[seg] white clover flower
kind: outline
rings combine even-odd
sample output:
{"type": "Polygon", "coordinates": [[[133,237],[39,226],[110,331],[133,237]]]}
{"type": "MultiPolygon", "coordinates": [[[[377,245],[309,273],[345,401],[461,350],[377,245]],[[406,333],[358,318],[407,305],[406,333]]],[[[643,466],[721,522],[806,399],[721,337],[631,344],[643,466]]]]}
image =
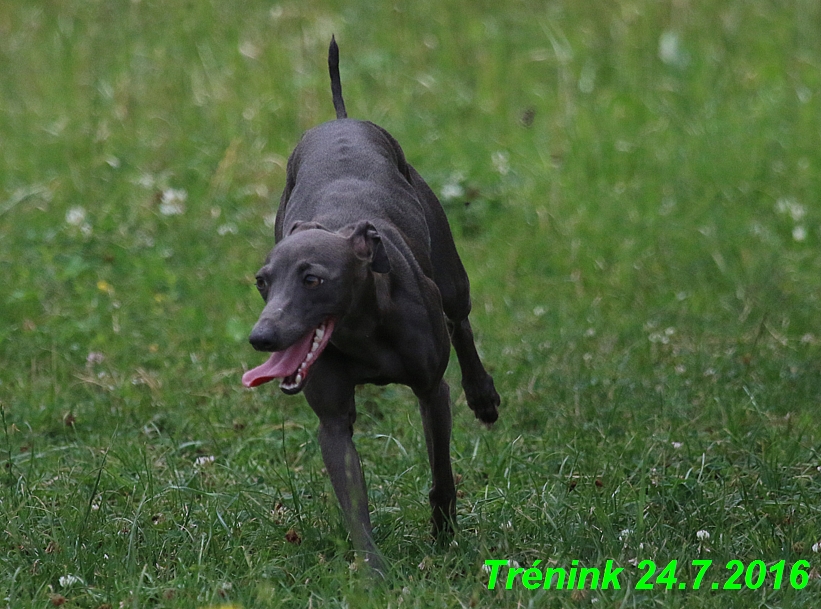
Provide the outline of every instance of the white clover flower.
{"type": "Polygon", "coordinates": [[[793,228],[792,235],[793,239],[797,242],[802,242],[806,239],[807,233],[806,228],[802,225],[798,225],[793,228]]]}
{"type": "Polygon", "coordinates": [[[90,352],[87,356],[86,360],[88,364],[98,364],[102,363],[105,359],[104,353],[96,352],[90,352]]]}
{"type": "Polygon", "coordinates": [[[77,206],[73,207],[67,211],[65,218],[66,223],[72,226],[80,226],[84,223],[86,216],[86,211],[83,207],[77,206]]]}
{"type": "Polygon", "coordinates": [[[198,457],[195,461],[195,467],[203,467],[209,465],[213,463],[216,457],[208,455],[210,456],[204,456],[198,457]]]}
{"type": "Polygon", "coordinates": [[[59,581],[60,586],[64,588],[71,586],[75,584],[82,584],[83,580],[80,577],[68,574],[70,575],[60,576],[59,581]]]}
{"type": "Polygon", "coordinates": [[[447,183],[442,186],[441,195],[442,199],[447,201],[455,199],[460,198],[465,194],[464,188],[460,184],[456,183],[447,183]]]}
{"type": "Polygon", "coordinates": [[[170,216],[181,215],[184,213],[185,209],[183,205],[179,203],[161,203],[159,209],[160,213],[165,216],[170,216]]]}
{"type": "Polygon", "coordinates": [[[658,51],[658,55],[662,62],[668,65],[677,66],[684,66],[687,62],[687,56],[682,48],[679,35],[675,32],[669,30],[662,33],[659,39],[658,51]]]}
{"type": "Polygon", "coordinates": [[[683,444],[682,443],[677,441],[672,441],[674,442],[671,442],[672,447],[677,450],[681,448],[682,448],[683,444]]]}
{"type": "Polygon", "coordinates": [[[180,215],[184,213],[185,209],[185,204],[188,194],[184,189],[177,189],[169,188],[162,191],[159,210],[161,214],[167,216],[180,215]]]}
{"type": "Polygon", "coordinates": [[[503,176],[508,174],[510,170],[509,159],[508,153],[504,151],[497,151],[492,154],[491,158],[494,168],[499,174],[503,176]]]}
{"type": "Polygon", "coordinates": [[[792,197],[780,197],[776,203],[775,208],[778,213],[790,215],[791,219],[795,222],[797,222],[804,218],[806,211],[805,207],[799,203],[792,197]]]}
{"type": "Polygon", "coordinates": [[[154,187],[157,181],[155,176],[149,173],[142,173],[134,182],[135,184],[141,187],[146,189],[150,189],[154,187]]]}
{"type": "Polygon", "coordinates": [[[449,177],[442,187],[441,192],[441,198],[446,201],[463,197],[465,194],[465,190],[462,184],[466,178],[461,171],[454,171],[449,177]]]}
{"type": "Polygon", "coordinates": [[[711,536],[709,532],[705,530],[701,530],[697,531],[696,536],[697,537],[699,541],[705,541],[709,540],[711,536]]]}

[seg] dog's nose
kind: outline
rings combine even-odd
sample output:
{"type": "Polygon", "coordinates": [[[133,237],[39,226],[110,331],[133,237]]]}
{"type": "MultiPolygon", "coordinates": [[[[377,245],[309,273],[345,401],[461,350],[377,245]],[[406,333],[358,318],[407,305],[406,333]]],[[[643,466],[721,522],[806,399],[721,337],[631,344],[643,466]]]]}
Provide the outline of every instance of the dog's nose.
{"type": "Polygon", "coordinates": [[[270,324],[259,321],[254,327],[249,337],[249,341],[254,348],[259,351],[271,352],[276,350],[275,333],[270,324]]]}

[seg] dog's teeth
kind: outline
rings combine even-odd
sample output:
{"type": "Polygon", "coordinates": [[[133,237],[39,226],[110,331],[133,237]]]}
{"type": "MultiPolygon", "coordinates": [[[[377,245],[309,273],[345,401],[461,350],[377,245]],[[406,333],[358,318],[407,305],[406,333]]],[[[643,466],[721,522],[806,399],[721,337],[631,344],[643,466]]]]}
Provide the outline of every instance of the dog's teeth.
{"type": "Polygon", "coordinates": [[[309,362],[312,360],[313,356],[313,352],[309,352],[306,357],[305,362],[309,362]]]}
{"type": "Polygon", "coordinates": [[[321,326],[316,329],[315,338],[320,341],[321,341],[324,336],[325,331],[324,326],[321,326]]]}
{"type": "Polygon", "coordinates": [[[311,350],[312,352],[317,350],[319,346],[319,341],[315,340],[314,340],[312,344],[311,350]]]}
{"type": "Polygon", "coordinates": [[[295,382],[294,386],[296,386],[300,384],[302,380],[302,374],[298,373],[295,378],[295,382]]]}

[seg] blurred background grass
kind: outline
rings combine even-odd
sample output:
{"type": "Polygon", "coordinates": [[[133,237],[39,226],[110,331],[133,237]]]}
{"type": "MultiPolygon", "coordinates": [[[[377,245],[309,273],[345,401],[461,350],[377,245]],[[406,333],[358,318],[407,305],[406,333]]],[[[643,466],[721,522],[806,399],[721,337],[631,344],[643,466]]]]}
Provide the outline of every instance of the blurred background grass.
{"type": "Polygon", "coordinates": [[[128,2],[11,0],[0,5],[0,394],[3,414],[0,591],[12,608],[66,600],[75,606],[196,606],[232,602],[245,606],[578,606],[600,600],[630,606],[809,606],[818,600],[821,482],[819,449],[821,262],[821,106],[821,6],[811,1],[418,2],[128,2]],[[480,429],[455,391],[454,469],[460,476],[460,534],[454,547],[438,550],[427,536],[427,467],[418,417],[409,392],[397,387],[362,390],[356,437],[369,482],[378,542],[396,570],[386,591],[365,598],[316,446],[314,417],[302,399],[240,388],[239,374],[260,359],[245,341],[260,307],[251,279],[272,242],[272,221],[288,155],[304,130],[332,117],[325,53],[332,32],[340,42],[342,79],[349,114],[387,127],[442,199],[471,277],[479,346],[504,398],[502,417],[492,433],[480,429]],[[689,561],[706,556],[726,560],[810,560],[816,570],[806,590],[690,593],[487,591],[484,559],[581,561],[600,568],[611,557],[636,581],[636,559],[689,561]]]}

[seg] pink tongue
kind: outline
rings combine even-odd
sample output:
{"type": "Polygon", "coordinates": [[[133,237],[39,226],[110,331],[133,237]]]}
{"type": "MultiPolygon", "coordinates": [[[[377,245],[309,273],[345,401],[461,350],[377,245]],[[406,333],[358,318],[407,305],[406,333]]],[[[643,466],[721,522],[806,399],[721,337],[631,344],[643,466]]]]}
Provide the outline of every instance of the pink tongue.
{"type": "Polygon", "coordinates": [[[308,353],[312,344],[315,331],[311,330],[301,339],[283,351],[273,352],[268,360],[263,364],[245,373],[242,378],[242,383],[247,387],[254,387],[268,382],[276,378],[284,378],[292,375],[296,372],[308,353]]]}

